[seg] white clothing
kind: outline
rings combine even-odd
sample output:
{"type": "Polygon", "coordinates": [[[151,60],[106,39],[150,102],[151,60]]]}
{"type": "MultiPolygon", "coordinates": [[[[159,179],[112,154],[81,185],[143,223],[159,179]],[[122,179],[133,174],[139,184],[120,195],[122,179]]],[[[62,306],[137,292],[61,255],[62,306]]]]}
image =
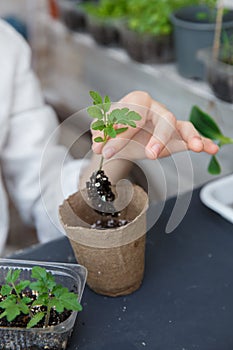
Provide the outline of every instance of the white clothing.
{"type": "Polygon", "coordinates": [[[54,129],[59,125],[52,109],[44,104],[41,94],[39,85],[30,67],[30,49],[22,37],[4,21],[0,20],[0,108],[0,203],[1,207],[0,214],[0,254],[6,242],[8,227],[8,211],[7,198],[3,184],[3,180],[11,196],[25,222],[36,227],[40,241],[44,242],[55,238],[63,234],[58,218],[58,207],[66,196],[77,189],[81,161],[70,159],[63,164],[67,151],[64,147],[57,144],[57,140],[55,136],[47,146],[42,169],[41,165],[41,158],[45,146],[54,129]],[[65,183],[61,187],[61,176],[65,183]]]}

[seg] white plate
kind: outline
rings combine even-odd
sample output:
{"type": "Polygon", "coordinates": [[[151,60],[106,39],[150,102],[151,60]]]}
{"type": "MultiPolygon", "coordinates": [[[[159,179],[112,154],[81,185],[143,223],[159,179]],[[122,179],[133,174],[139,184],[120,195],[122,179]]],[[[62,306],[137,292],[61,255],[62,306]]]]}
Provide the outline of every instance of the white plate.
{"type": "Polygon", "coordinates": [[[204,204],[210,208],[215,211],[226,219],[233,223],[233,175],[228,175],[230,176],[223,177],[209,183],[202,188],[200,192],[200,196],[201,200],[204,204]]]}

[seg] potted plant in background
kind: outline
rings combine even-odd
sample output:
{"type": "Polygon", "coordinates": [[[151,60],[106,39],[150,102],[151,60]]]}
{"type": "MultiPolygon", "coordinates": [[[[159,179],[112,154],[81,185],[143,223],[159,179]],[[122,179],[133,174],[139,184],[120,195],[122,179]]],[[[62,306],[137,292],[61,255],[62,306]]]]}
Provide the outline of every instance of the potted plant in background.
{"type": "Polygon", "coordinates": [[[230,37],[225,30],[224,32],[222,27],[223,11],[223,4],[220,3],[217,14],[216,19],[215,34],[215,38],[214,43],[212,48],[207,48],[203,49],[198,52],[198,58],[205,63],[206,70],[205,75],[206,79],[215,95],[222,100],[233,104],[233,32],[230,37]],[[222,33],[222,43],[220,40],[222,33]]]}
{"type": "MultiPolygon", "coordinates": [[[[77,261],[85,266],[88,270],[87,285],[97,293],[111,296],[126,295],[138,289],[142,282],[144,271],[146,227],[146,212],[148,205],[148,195],[141,187],[127,184],[120,185],[116,188],[110,184],[109,180],[102,170],[103,158],[101,158],[99,169],[93,173],[85,188],[72,195],[62,203],[59,209],[61,222],[72,245],[77,261]]],[[[136,121],[141,119],[139,114],[126,108],[111,108],[111,103],[107,95],[104,99],[96,92],[90,92],[94,102],[94,106],[88,108],[88,113],[97,120],[92,124],[92,128],[101,131],[103,136],[95,139],[96,142],[105,142],[110,138],[114,138],[118,134],[125,131],[129,127],[136,127],[136,121]],[[124,125],[124,127],[117,128],[117,124],[124,125]]]]}
{"type": "Polygon", "coordinates": [[[83,2],[83,0],[56,0],[58,8],[58,12],[59,18],[69,30],[74,31],[85,31],[86,29],[86,16],[81,5],[83,2]]]}
{"type": "Polygon", "coordinates": [[[146,63],[160,63],[169,62],[174,59],[172,31],[172,26],[170,22],[170,14],[174,8],[176,8],[176,1],[140,0],[129,0],[128,3],[129,9],[127,18],[120,29],[122,45],[125,49],[131,58],[139,62],[146,63]]]}
{"type": "MultiPolygon", "coordinates": [[[[197,0],[192,0],[193,6],[186,6],[179,9],[172,14],[171,19],[174,26],[175,53],[178,72],[183,76],[187,78],[191,78],[204,79],[204,66],[202,62],[198,61],[197,57],[197,53],[200,49],[212,46],[214,39],[216,15],[216,0],[207,0],[203,1],[197,0]]],[[[229,37],[233,32],[233,11],[224,11],[222,27],[229,37]]],[[[186,5],[190,5],[190,2],[185,1],[186,5]]]]}
{"type": "Polygon", "coordinates": [[[8,259],[0,259],[0,348],[5,350],[28,349],[44,349],[59,350],[66,349],[69,339],[71,336],[77,314],[82,308],[80,303],[86,280],[86,269],[82,266],[74,264],[57,263],[45,263],[34,261],[23,261],[8,259]]]}
{"type": "Polygon", "coordinates": [[[86,14],[87,18],[87,27],[88,31],[99,45],[119,45],[119,38],[118,23],[122,18],[126,16],[128,8],[127,0],[120,0],[116,1],[108,0],[101,0],[97,2],[91,1],[84,2],[82,6],[86,14]]]}

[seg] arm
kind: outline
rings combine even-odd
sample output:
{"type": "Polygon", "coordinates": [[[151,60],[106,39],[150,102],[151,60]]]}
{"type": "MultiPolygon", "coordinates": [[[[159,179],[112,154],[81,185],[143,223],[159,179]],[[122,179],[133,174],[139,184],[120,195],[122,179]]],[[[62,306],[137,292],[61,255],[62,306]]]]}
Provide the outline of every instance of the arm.
{"type": "Polygon", "coordinates": [[[17,36],[12,34],[9,40],[13,41],[14,49],[14,75],[11,86],[11,99],[8,123],[8,133],[1,157],[3,171],[7,187],[10,194],[17,206],[24,221],[28,223],[36,226],[40,241],[46,241],[56,237],[61,234],[61,230],[58,218],[58,206],[67,194],[76,191],[80,167],[80,162],[71,160],[67,156],[67,150],[63,147],[58,145],[58,132],[53,134],[58,125],[55,115],[51,108],[45,105],[41,95],[40,88],[36,79],[30,67],[30,52],[29,48],[23,40],[17,36]],[[61,184],[64,178],[66,182],[63,187],[61,184]],[[42,155],[47,155],[43,157],[43,164],[41,164],[42,155]],[[46,152],[43,151],[46,145],[46,152]]]}

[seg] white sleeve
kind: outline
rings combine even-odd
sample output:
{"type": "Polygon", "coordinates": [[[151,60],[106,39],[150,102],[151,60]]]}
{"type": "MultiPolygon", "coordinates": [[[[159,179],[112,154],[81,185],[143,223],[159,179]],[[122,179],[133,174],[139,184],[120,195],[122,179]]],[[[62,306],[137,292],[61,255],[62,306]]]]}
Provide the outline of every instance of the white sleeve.
{"type": "Polygon", "coordinates": [[[74,160],[67,156],[67,150],[62,146],[58,145],[58,133],[53,133],[58,126],[56,117],[52,109],[44,104],[41,94],[39,85],[30,67],[30,50],[26,43],[20,41],[16,66],[15,71],[15,79],[12,87],[13,91],[11,105],[8,137],[3,150],[2,159],[3,171],[7,187],[10,194],[17,206],[22,217],[27,223],[35,225],[37,229],[39,240],[44,242],[52,239],[62,234],[62,229],[59,223],[58,216],[58,206],[63,201],[64,197],[77,189],[79,174],[82,160],[74,160]],[[43,155],[43,165],[40,164],[43,155]]]}

